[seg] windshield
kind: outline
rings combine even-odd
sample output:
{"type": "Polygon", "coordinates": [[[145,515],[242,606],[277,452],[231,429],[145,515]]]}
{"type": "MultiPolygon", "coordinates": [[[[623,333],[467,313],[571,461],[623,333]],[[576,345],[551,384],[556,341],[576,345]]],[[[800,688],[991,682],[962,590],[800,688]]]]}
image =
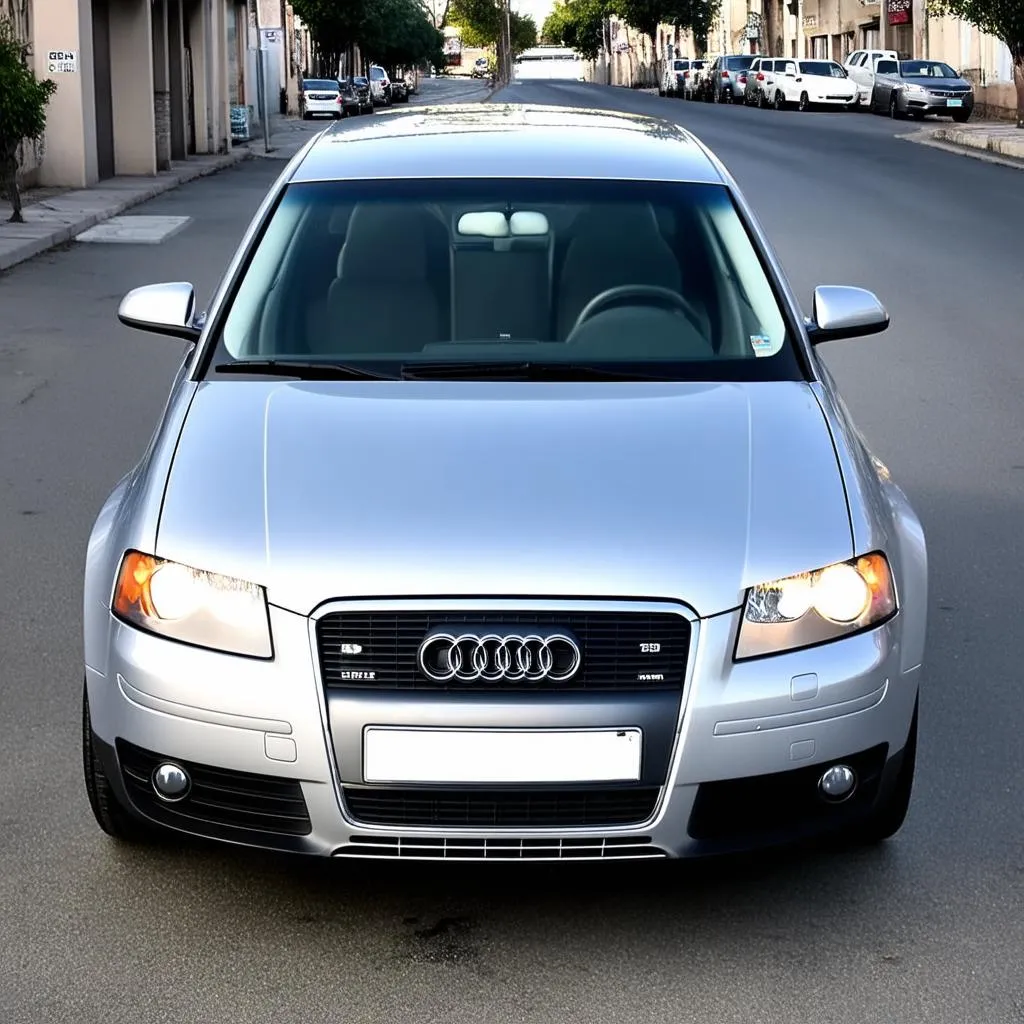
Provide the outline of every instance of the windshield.
{"type": "Polygon", "coordinates": [[[754,56],[735,57],[727,58],[726,63],[727,68],[731,70],[742,70],[749,69],[755,58],[754,56]]]}
{"type": "Polygon", "coordinates": [[[958,78],[959,77],[954,69],[945,63],[939,62],[916,60],[900,61],[900,70],[904,77],[958,78]]]}
{"type": "Polygon", "coordinates": [[[330,80],[304,80],[302,88],[306,91],[338,91],[339,87],[338,82],[330,80]]]}
{"type": "Polygon", "coordinates": [[[727,189],[720,185],[620,181],[449,179],[306,183],[289,185],[265,229],[227,312],[214,327],[216,365],[233,360],[323,360],[394,374],[419,361],[452,364],[527,361],[624,370],[670,380],[757,380],[802,379],[775,290],[727,189]]]}
{"type": "Polygon", "coordinates": [[[368,80],[364,77],[353,77],[353,83],[357,86],[364,87],[368,84],[368,80]]]}
{"type": "Polygon", "coordinates": [[[847,77],[845,70],[837,63],[829,61],[805,61],[800,63],[801,73],[813,76],[843,78],[847,77]]]}

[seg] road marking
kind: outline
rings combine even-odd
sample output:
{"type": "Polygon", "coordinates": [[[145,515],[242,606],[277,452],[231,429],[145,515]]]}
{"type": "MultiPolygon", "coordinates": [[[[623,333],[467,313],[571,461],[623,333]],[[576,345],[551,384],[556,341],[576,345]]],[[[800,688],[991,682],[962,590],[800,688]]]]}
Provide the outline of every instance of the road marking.
{"type": "Polygon", "coordinates": [[[75,237],[78,242],[148,244],[159,244],[180,231],[193,219],[187,216],[158,216],[130,215],[113,217],[87,230],[75,237]]]}

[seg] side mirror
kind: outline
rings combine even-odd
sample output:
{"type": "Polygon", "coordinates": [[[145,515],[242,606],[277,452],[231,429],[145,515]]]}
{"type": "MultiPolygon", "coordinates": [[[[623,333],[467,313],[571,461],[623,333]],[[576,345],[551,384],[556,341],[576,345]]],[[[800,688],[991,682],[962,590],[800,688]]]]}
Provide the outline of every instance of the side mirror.
{"type": "Polygon", "coordinates": [[[192,284],[185,282],[172,282],[145,286],[132,290],[122,299],[118,311],[118,318],[124,325],[140,330],[177,338],[190,342],[197,342],[201,333],[201,327],[194,322],[195,293],[192,284]]]}
{"type": "Polygon", "coordinates": [[[886,330],[889,325],[889,315],[873,293],[862,288],[841,286],[820,286],[815,289],[811,322],[807,326],[810,342],[815,345],[830,341],[876,334],[886,330]]]}

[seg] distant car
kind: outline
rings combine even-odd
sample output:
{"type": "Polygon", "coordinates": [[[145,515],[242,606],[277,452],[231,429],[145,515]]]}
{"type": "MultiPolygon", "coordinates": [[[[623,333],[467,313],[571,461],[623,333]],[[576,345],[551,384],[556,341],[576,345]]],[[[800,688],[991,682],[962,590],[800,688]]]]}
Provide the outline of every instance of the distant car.
{"type": "Polygon", "coordinates": [[[850,78],[858,85],[858,105],[869,103],[875,79],[875,69],[879,60],[899,61],[899,54],[894,50],[864,49],[852,52],[843,64],[850,78]]]}
{"type": "Polygon", "coordinates": [[[358,92],[351,79],[346,78],[338,79],[343,112],[343,116],[353,116],[362,113],[362,107],[358,92]]]}
{"type": "MultiPolygon", "coordinates": [[[[194,287],[179,280],[132,290],[117,311],[121,323],[187,343],[150,444],[101,507],[85,548],[80,713],[85,790],[100,828],[126,841],[199,836],[251,847],[342,858],[508,861],[654,860],[767,848],[826,833],[850,843],[880,842],[900,829],[911,799],[929,606],[924,530],[909,501],[857,429],[821,354],[821,346],[886,330],[890,319],[875,295],[856,287],[818,286],[806,318],[756,217],[728,170],[688,132],[658,117],[547,106],[469,104],[394,112],[367,133],[330,127],[282,172],[244,234],[205,314],[197,314],[194,287]]],[[[96,865],[76,836],[75,858],[96,865]]]]}
{"type": "Polygon", "coordinates": [[[687,93],[692,92],[695,81],[695,72],[701,69],[705,63],[702,59],[674,58],[666,67],[662,80],[660,92],[664,95],[676,96],[682,98],[688,98],[687,93]]]}
{"type": "Polygon", "coordinates": [[[392,102],[391,85],[390,77],[384,68],[378,65],[371,65],[369,69],[369,77],[372,98],[375,105],[391,106],[392,102]]]}
{"type": "Polygon", "coordinates": [[[374,107],[370,82],[366,77],[360,76],[354,76],[351,80],[356,92],[359,103],[359,113],[373,113],[374,107]]]}
{"type": "Polygon", "coordinates": [[[794,106],[803,112],[818,106],[852,109],[858,104],[858,87],[839,63],[828,60],[785,60],[781,73],[775,73],[771,99],[776,110],[794,106]]]}
{"type": "Polygon", "coordinates": [[[300,114],[305,121],[320,116],[330,116],[336,118],[343,116],[344,111],[340,85],[337,80],[317,79],[303,79],[299,102],[300,114]]]}
{"type": "Polygon", "coordinates": [[[482,78],[489,77],[490,73],[489,68],[489,62],[487,58],[482,57],[475,60],[471,75],[475,78],[482,78]]]}
{"type": "Polygon", "coordinates": [[[702,78],[700,98],[707,102],[724,103],[743,102],[747,81],[747,74],[757,55],[743,54],[721,55],[713,61],[702,78]]]}
{"type": "Polygon", "coordinates": [[[927,60],[880,60],[877,65],[875,79],[870,101],[871,112],[888,114],[892,118],[910,117],[920,120],[929,114],[952,117],[955,122],[962,123],[968,121],[974,108],[975,98],[972,84],[963,78],[950,66],[944,62],[927,60]]]}
{"type": "Polygon", "coordinates": [[[390,76],[389,82],[390,98],[393,103],[401,103],[408,102],[410,94],[408,84],[404,76],[395,73],[390,76]]]}

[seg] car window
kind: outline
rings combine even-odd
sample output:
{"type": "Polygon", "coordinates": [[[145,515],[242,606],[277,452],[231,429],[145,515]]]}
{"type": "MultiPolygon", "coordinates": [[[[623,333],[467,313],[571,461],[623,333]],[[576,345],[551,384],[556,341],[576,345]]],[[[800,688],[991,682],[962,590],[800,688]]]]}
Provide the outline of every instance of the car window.
{"type": "Polygon", "coordinates": [[[333,80],[303,80],[303,87],[304,91],[337,91],[339,87],[338,82],[333,80]]]}
{"type": "Polygon", "coordinates": [[[919,60],[900,61],[900,74],[905,77],[923,77],[954,78],[958,77],[954,69],[945,63],[919,60]]]}
{"type": "Polygon", "coordinates": [[[838,63],[831,61],[803,61],[800,66],[801,72],[808,75],[825,77],[846,78],[846,73],[838,63]]]}
{"type": "Polygon", "coordinates": [[[727,66],[730,70],[741,70],[748,69],[753,61],[753,57],[742,56],[744,57],[733,57],[728,59],[727,66]]]}
{"type": "Polygon", "coordinates": [[[857,66],[863,57],[863,53],[860,51],[856,51],[848,57],[846,62],[848,66],[857,66]]]}
{"type": "Polygon", "coordinates": [[[254,359],[307,359],[370,364],[388,374],[417,361],[465,362],[534,360],[631,370],[661,379],[734,380],[801,379],[800,367],[772,281],[727,189],[722,185],[645,182],[448,179],[428,181],[296,183],[288,186],[260,240],[225,315],[217,315],[215,361],[254,359]]]}
{"type": "Polygon", "coordinates": [[[894,75],[898,74],[898,63],[893,60],[879,60],[876,65],[875,70],[876,74],[883,75],[894,75]]]}
{"type": "Polygon", "coordinates": [[[675,60],[673,67],[675,71],[684,71],[688,69],[688,62],[684,60],[675,60]]]}

